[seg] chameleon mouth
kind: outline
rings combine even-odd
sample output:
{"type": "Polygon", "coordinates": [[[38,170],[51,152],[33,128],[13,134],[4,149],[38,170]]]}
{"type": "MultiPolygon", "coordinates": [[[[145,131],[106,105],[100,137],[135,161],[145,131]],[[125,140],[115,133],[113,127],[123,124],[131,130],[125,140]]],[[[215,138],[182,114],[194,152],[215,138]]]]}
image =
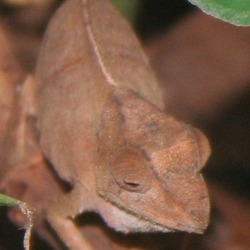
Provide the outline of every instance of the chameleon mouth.
{"type": "Polygon", "coordinates": [[[161,223],[151,219],[149,219],[142,215],[137,215],[139,214],[131,210],[127,211],[127,209],[125,212],[124,208],[120,207],[119,208],[119,209],[133,217],[134,217],[137,222],[137,223],[142,224],[146,227],[143,228],[147,228],[146,232],[169,232],[182,231],[186,231],[191,233],[193,232],[197,233],[201,233],[204,231],[199,229],[198,230],[197,225],[195,225],[191,226],[186,224],[178,223],[177,222],[175,226],[169,226],[165,224],[161,223]]]}
{"type": "MultiPolygon", "coordinates": [[[[159,232],[166,233],[164,232],[186,231],[192,233],[201,233],[204,231],[204,227],[201,227],[200,224],[190,220],[188,223],[174,222],[169,221],[165,220],[167,223],[161,223],[158,218],[152,219],[149,218],[154,216],[147,216],[144,211],[139,211],[135,208],[128,208],[124,206],[102,196],[109,204],[109,208],[107,209],[109,214],[102,214],[104,219],[110,227],[114,228],[117,231],[128,233],[133,232],[159,232]]],[[[162,214],[159,214],[159,217],[162,216],[162,214]]]]}

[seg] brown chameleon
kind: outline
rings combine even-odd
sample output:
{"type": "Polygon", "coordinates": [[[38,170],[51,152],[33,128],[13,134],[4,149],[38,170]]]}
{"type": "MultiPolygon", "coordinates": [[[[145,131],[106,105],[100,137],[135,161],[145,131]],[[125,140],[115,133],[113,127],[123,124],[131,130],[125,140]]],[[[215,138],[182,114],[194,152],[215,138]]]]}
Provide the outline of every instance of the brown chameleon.
{"type": "MultiPolygon", "coordinates": [[[[42,208],[45,218],[68,248],[90,250],[91,246],[81,233],[75,222],[75,217],[87,211],[93,211],[100,214],[108,225],[117,231],[126,232],[166,232],[178,230],[201,233],[206,227],[208,222],[209,204],[207,191],[200,172],[208,157],[210,150],[207,140],[201,132],[163,112],[164,106],[161,91],[139,43],[127,23],[118,13],[110,3],[105,0],[68,0],[63,3],[50,22],[42,45],[36,71],[35,80],[29,79],[22,85],[18,86],[19,90],[17,94],[18,108],[11,116],[12,122],[11,132],[16,134],[15,140],[5,139],[6,148],[14,148],[19,152],[37,153],[41,149],[43,154],[53,167],[59,177],[71,185],[71,191],[61,195],[42,208]]],[[[2,165],[18,164],[11,149],[6,151],[2,165]]]]}

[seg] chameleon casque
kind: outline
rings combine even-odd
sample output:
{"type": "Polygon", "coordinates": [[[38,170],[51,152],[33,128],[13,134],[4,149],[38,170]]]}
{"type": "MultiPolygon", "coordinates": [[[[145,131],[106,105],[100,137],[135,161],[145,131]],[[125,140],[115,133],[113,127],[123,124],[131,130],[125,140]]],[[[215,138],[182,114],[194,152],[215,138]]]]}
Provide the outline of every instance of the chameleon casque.
{"type": "MultiPolygon", "coordinates": [[[[200,172],[210,153],[208,141],[200,131],[182,122],[163,112],[164,107],[161,90],[153,74],[139,42],[126,22],[107,0],[68,0],[63,3],[50,22],[42,44],[34,80],[19,86],[22,90],[18,92],[21,112],[12,113],[11,117],[28,130],[27,119],[31,113],[35,120],[35,132],[26,132],[22,139],[26,143],[20,143],[14,147],[19,148],[30,146],[30,134],[35,133],[33,138],[60,178],[71,185],[71,191],[63,194],[42,208],[45,217],[57,234],[69,249],[93,249],[74,223],[74,218],[83,212],[92,211],[99,213],[110,227],[120,232],[150,232],[155,231],[166,232],[178,230],[201,233],[206,227],[208,222],[209,204],[207,190],[200,172]]],[[[1,164],[9,161],[11,149],[1,164]]],[[[11,129],[15,131],[15,126],[11,129]]]]}

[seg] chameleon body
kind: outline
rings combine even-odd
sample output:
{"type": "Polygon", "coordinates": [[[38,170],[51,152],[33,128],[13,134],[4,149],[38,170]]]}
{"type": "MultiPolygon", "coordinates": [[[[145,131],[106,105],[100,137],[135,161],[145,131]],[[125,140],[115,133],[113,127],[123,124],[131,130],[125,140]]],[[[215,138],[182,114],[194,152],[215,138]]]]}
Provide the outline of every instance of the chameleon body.
{"type": "Polygon", "coordinates": [[[68,0],[63,3],[50,22],[40,51],[35,78],[33,110],[37,120],[37,136],[42,152],[60,178],[70,184],[72,190],[61,195],[43,209],[46,218],[64,243],[71,249],[92,249],[74,222],[74,218],[83,212],[92,211],[99,213],[110,227],[123,232],[148,232],[157,231],[166,232],[178,230],[192,232],[201,232],[207,227],[209,208],[208,194],[200,172],[208,157],[210,150],[207,140],[201,132],[163,112],[164,106],[160,88],[152,72],[148,61],[138,41],[127,23],[118,13],[110,3],[104,0],[68,0]]]}

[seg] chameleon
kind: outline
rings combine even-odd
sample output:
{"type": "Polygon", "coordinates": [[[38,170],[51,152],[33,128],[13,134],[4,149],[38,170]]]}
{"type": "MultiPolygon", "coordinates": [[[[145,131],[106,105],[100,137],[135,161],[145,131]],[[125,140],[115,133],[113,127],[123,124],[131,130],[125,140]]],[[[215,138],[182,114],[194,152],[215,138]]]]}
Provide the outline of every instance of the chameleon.
{"type": "MultiPolygon", "coordinates": [[[[81,249],[88,250],[94,249],[76,225],[77,216],[85,212],[92,211],[100,214],[109,227],[122,233],[141,232],[163,232],[182,231],[201,233],[207,228],[209,213],[209,202],[208,193],[201,172],[210,154],[210,149],[208,141],[204,134],[194,127],[176,119],[164,111],[164,103],[161,89],[151,69],[150,64],[137,38],[129,25],[113,6],[107,0],[66,0],[52,18],[47,28],[41,47],[34,78],[28,80],[20,86],[19,97],[19,111],[12,115],[19,118],[14,120],[13,130],[19,128],[14,145],[20,152],[26,151],[21,147],[29,148],[29,153],[42,154],[51,165],[59,178],[69,184],[71,190],[58,196],[42,208],[44,216],[64,244],[71,250],[81,249]],[[30,125],[30,115],[34,118],[30,125]],[[20,137],[23,143],[18,143],[20,137]],[[32,152],[32,145],[36,148],[32,152]]],[[[5,162],[9,162],[10,151],[5,162]]]]}

